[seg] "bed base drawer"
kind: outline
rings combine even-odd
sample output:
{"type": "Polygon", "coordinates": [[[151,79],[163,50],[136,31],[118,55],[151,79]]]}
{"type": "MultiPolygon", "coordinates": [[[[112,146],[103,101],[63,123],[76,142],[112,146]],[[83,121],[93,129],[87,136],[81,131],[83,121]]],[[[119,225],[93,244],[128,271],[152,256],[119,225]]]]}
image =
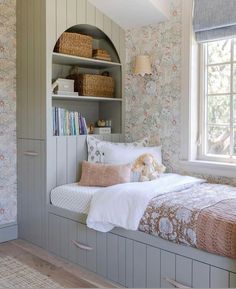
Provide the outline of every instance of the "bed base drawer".
{"type": "Polygon", "coordinates": [[[202,288],[219,288],[236,287],[236,265],[233,273],[184,256],[163,250],[129,238],[121,236],[115,233],[109,233],[105,234],[88,229],[85,225],[51,213],[49,215],[49,250],[56,255],[81,266],[125,287],[138,288],[138,287],[145,288],[189,288],[193,287],[202,288]]]}
{"type": "Polygon", "coordinates": [[[96,232],[87,228],[84,224],[81,224],[76,222],[53,214],[49,214],[49,251],[56,255],[68,260],[74,263],[89,269],[94,272],[98,271],[97,270],[96,265],[96,232]]]}

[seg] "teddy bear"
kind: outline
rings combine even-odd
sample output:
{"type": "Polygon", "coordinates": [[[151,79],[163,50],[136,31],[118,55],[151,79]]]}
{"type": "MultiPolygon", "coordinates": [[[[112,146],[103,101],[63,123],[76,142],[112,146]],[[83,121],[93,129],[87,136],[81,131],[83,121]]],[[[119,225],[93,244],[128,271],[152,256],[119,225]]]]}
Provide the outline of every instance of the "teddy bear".
{"type": "Polygon", "coordinates": [[[132,169],[134,173],[139,173],[139,181],[141,182],[145,182],[154,180],[159,178],[160,176],[160,174],[164,173],[166,169],[162,164],[159,164],[151,154],[143,154],[136,160],[133,166],[133,169],[132,169]]]}

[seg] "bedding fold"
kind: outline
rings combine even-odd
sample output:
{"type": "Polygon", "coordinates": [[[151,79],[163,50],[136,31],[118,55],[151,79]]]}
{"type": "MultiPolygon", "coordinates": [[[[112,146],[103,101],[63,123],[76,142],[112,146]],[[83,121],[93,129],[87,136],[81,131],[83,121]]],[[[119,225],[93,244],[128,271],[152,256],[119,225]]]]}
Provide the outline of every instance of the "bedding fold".
{"type": "Polygon", "coordinates": [[[87,226],[92,229],[103,232],[111,231],[115,227],[120,227],[129,230],[138,230],[139,224],[149,203],[153,198],[167,194],[176,191],[182,190],[204,182],[204,180],[188,176],[183,176],[175,174],[164,174],[158,179],[150,182],[121,184],[105,188],[98,191],[93,195],[90,206],[87,222],[87,226]]]}

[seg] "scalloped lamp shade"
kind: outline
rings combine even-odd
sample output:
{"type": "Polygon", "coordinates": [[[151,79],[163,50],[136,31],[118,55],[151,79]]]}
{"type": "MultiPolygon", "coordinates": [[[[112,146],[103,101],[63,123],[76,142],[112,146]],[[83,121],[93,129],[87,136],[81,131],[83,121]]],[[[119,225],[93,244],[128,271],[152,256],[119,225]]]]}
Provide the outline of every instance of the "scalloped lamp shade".
{"type": "Polygon", "coordinates": [[[152,74],[152,71],[150,57],[147,55],[139,55],[138,57],[137,55],[135,61],[134,74],[137,74],[143,76],[146,74],[152,74]]]}

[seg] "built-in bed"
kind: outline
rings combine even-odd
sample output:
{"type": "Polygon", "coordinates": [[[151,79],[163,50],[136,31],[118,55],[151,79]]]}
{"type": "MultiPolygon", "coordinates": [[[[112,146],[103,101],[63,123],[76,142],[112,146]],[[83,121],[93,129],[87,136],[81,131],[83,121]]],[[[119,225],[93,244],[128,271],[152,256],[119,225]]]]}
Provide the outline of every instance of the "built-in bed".
{"type": "MultiPolygon", "coordinates": [[[[86,225],[86,221],[88,209],[88,201],[98,188],[85,189],[79,208],[78,203],[78,198],[72,196],[67,192],[71,191],[74,196],[78,188],[78,184],[73,184],[59,190],[58,196],[52,194],[51,199],[53,204],[49,205],[48,225],[49,233],[49,250],[56,255],[82,266],[102,276],[123,286],[130,287],[179,287],[183,286],[203,288],[216,287],[224,288],[229,287],[236,287],[236,259],[225,257],[192,247],[175,243],[153,235],[157,233],[150,224],[148,225],[145,220],[151,218],[153,210],[155,207],[155,199],[150,202],[149,206],[140,224],[140,229],[146,232],[136,231],[128,231],[123,229],[117,228],[108,233],[102,233],[89,229],[86,225]],[[57,198],[60,194],[63,198],[57,198]],[[66,189],[70,188],[66,193],[66,189]]],[[[83,150],[84,153],[80,159],[86,159],[85,150],[83,150]]],[[[72,169],[67,167],[66,170],[69,171],[72,169]]],[[[204,194],[203,188],[200,194],[204,194]]],[[[79,148],[80,153],[83,151],[79,148]]]]}

